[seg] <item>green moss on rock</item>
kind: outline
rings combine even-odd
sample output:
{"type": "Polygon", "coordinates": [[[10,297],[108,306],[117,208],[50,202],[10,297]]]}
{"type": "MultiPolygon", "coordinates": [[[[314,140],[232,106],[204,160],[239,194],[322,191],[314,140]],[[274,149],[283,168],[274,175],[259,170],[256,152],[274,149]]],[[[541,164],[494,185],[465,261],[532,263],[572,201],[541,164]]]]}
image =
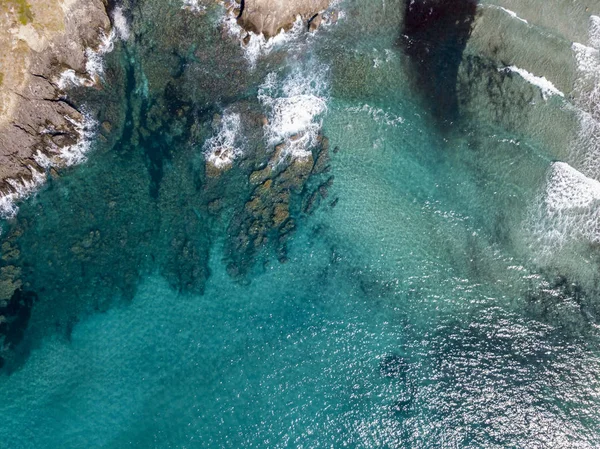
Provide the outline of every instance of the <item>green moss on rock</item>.
{"type": "Polygon", "coordinates": [[[15,7],[19,22],[23,25],[33,22],[33,15],[30,4],[25,0],[0,0],[0,6],[11,6],[15,7]]]}

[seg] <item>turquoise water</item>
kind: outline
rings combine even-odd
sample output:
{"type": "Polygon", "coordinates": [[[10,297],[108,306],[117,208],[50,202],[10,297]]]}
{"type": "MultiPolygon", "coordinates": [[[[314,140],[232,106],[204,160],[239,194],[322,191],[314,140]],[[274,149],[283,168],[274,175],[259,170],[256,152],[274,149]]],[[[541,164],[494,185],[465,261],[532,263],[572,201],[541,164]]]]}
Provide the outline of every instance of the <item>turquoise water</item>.
{"type": "MultiPolygon", "coordinates": [[[[135,40],[120,42],[107,58],[104,90],[77,93],[111,129],[100,127],[87,163],[54,177],[42,192],[21,205],[17,219],[3,224],[3,239],[20,252],[2,260],[21,269],[22,291],[36,295],[24,333],[5,351],[0,383],[0,446],[10,448],[230,448],[383,448],[595,448],[600,444],[597,241],[588,234],[570,236],[568,224],[594,222],[595,184],[589,179],[575,194],[592,198],[592,206],[547,211],[556,161],[566,161],[593,179],[570,152],[577,138],[577,116],[562,98],[543,99],[538,88],[497,68],[506,64],[480,52],[480,40],[465,44],[460,36],[448,39],[462,49],[443,70],[444,86],[457,86],[438,108],[402,40],[404,1],[364,2],[341,2],[342,19],[311,36],[302,34],[249,63],[237,41],[219,26],[224,8],[211,3],[205,14],[194,14],[175,2],[123,4],[135,40]],[[273,176],[272,186],[252,182],[252,175],[274,157],[260,121],[265,114],[274,135],[294,97],[305,111],[315,109],[304,132],[317,129],[329,139],[329,169],[301,181],[301,165],[273,176]],[[242,119],[231,145],[242,149],[229,170],[212,177],[205,162],[206,139],[225,134],[227,118],[237,114],[242,119]],[[272,225],[271,198],[291,216],[278,228],[272,225]],[[265,87],[268,73],[276,73],[274,89],[265,87]],[[248,206],[257,195],[266,207],[248,206]],[[546,133],[540,125],[553,120],[546,133]]],[[[564,46],[545,28],[535,38],[564,46]]],[[[445,51],[437,49],[433,65],[447,63],[445,51]]],[[[325,150],[315,143],[314,159],[325,150]]],[[[498,16],[514,27],[508,14],[498,16]]]]}

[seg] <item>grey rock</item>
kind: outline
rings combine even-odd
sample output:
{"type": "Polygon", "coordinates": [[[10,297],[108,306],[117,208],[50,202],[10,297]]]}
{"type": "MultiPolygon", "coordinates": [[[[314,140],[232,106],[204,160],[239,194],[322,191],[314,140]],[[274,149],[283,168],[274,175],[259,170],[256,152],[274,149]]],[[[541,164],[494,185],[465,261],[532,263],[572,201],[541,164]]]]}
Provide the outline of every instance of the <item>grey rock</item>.
{"type": "Polygon", "coordinates": [[[64,163],[57,155],[61,146],[71,145],[81,138],[80,124],[83,120],[82,114],[66,98],[66,93],[58,83],[65,70],[72,70],[84,85],[95,85],[99,81],[85,70],[90,50],[98,49],[104,37],[108,35],[111,26],[104,0],[29,0],[27,17],[20,16],[7,5],[0,5],[0,85],[0,197],[15,191],[18,185],[33,180],[35,174],[44,172],[36,155],[43,154],[57,167],[64,163]]]}

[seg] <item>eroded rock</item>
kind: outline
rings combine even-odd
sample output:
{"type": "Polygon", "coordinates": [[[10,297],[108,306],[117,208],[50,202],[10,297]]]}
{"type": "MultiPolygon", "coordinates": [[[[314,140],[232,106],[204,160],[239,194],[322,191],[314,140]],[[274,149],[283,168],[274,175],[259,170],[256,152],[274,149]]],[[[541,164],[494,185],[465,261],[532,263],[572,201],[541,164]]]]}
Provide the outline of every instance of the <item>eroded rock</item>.
{"type": "Polygon", "coordinates": [[[84,118],[80,111],[65,98],[64,90],[72,86],[90,86],[98,83],[98,72],[89,61],[103,46],[109,46],[108,37],[111,26],[103,0],[28,0],[23,7],[19,7],[17,2],[0,2],[0,194],[4,195],[17,192],[22,185],[40,177],[46,165],[65,165],[60,155],[60,148],[75,144],[81,137],[84,118]]]}
{"type": "Polygon", "coordinates": [[[271,37],[277,34],[283,29],[290,29],[298,16],[307,22],[311,19],[311,27],[318,27],[320,20],[316,20],[317,15],[329,6],[329,0],[245,0],[241,5],[241,13],[239,17],[238,22],[242,27],[257,34],[263,34],[267,37],[271,37]]]}

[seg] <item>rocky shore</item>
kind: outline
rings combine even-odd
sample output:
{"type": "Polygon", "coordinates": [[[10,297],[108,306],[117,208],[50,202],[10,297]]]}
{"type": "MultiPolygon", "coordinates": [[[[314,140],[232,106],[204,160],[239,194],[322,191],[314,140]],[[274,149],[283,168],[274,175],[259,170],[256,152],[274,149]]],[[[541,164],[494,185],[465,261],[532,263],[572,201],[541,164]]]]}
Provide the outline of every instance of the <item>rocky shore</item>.
{"type": "Polygon", "coordinates": [[[12,203],[45,179],[45,171],[52,167],[60,167],[78,161],[80,149],[75,147],[82,140],[85,129],[85,116],[79,106],[70,103],[64,91],[71,86],[93,86],[97,84],[101,67],[100,54],[110,48],[110,21],[107,13],[105,0],[8,0],[0,4],[0,212],[5,216],[15,212],[12,203]]]}
{"type": "Polygon", "coordinates": [[[329,7],[330,0],[250,0],[240,1],[236,0],[239,8],[239,14],[238,23],[248,31],[263,35],[268,38],[277,35],[281,30],[290,28],[299,16],[312,28],[317,28],[321,20],[320,14],[329,7]]]}

